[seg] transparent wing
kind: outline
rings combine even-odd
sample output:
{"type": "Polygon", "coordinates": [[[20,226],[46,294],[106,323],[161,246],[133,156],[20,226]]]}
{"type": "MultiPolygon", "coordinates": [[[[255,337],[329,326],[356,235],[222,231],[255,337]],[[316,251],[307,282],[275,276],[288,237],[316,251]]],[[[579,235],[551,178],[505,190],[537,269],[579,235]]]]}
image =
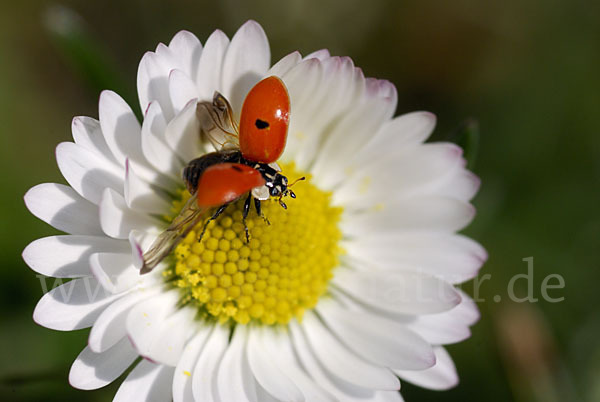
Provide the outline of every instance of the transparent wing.
{"type": "Polygon", "coordinates": [[[239,128],[233,116],[233,112],[231,106],[225,97],[216,91],[211,102],[204,101],[197,104],[196,113],[200,123],[201,136],[208,140],[217,151],[230,148],[239,148],[239,141],[238,136],[239,128]]]}
{"type": "Polygon", "coordinates": [[[144,274],[148,273],[166,257],[170,254],[173,250],[204,217],[206,209],[198,207],[195,196],[192,196],[183,207],[179,215],[175,217],[172,223],[165,231],[161,233],[146,252],[142,255],[143,263],[140,272],[144,274]]]}

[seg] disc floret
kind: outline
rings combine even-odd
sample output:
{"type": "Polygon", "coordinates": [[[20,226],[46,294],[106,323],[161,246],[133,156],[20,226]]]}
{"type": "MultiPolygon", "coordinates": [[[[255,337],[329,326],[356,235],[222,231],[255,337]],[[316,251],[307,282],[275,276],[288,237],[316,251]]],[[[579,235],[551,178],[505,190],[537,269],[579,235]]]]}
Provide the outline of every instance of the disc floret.
{"type": "MultiPolygon", "coordinates": [[[[236,201],[215,221],[210,222],[202,239],[197,241],[204,222],[199,223],[174,250],[174,268],[165,271],[165,277],[183,292],[182,303],[195,303],[204,319],[217,319],[221,324],[231,321],[241,324],[256,322],[269,325],[286,323],[293,317],[301,319],[305,310],[313,308],[324,293],[338,263],[341,234],[338,225],[342,210],[330,205],[331,194],[319,189],[308,180],[294,188],[297,198],[288,204],[288,210],[282,209],[275,199],[263,203],[263,218],[251,212],[246,221],[251,240],[246,241],[244,224],[242,218],[243,199],[236,201]]],[[[290,166],[285,171],[297,177],[303,176],[290,166]]]]}

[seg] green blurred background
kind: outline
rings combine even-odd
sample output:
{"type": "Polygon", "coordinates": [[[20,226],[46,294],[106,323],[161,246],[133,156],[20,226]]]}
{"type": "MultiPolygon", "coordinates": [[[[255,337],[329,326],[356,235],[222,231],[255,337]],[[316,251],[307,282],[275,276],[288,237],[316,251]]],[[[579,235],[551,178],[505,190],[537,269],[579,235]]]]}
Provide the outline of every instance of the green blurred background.
{"type": "MultiPolygon", "coordinates": [[[[0,153],[2,193],[0,211],[1,237],[0,398],[7,401],[112,400],[117,384],[95,392],[74,391],[67,383],[68,368],[86,342],[87,331],[62,333],[42,328],[32,322],[31,313],[42,292],[39,279],[24,264],[19,254],[30,240],[57,232],[26,212],[21,198],[28,188],[42,182],[63,182],[53,158],[56,144],[71,140],[70,125],[73,115],[97,116],[98,92],[106,86],[134,100],[137,65],[143,53],[168,40],[180,29],[189,29],[203,41],[218,27],[231,36],[247,18],[259,21],[269,36],[274,61],[296,49],[305,54],[324,46],[337,55],[350,55],[368,76],[390,79],[399,91],[398,113],[422,109],[434,112],[439,117],[434,139],[457,139],[467,118],[478,120],[481,134],[474,170],[484,182],[475,202],[479,216],[466,232],[483,243],[491,255],[481,274],[493,275],[480,286],[482,320],[474,327],[472,339],[449,347],[462,378],[458,388],[440,393],[402,384],[406,400],[447,401],[596,401],[600,400],[600,317],[598,310],[600,215],[600,1],[506,0],[501,2],[389,0],[195,1],[111,1],[79,1],[21,1],[3,2],[0,14],[0,153]],[[534,257],[534,296],[539,297],[543,277],[556,272],[565,278],[566,288],[550,292],[553,297],[566,297],[562,303],[507,303],[507,286],[512,275],[526,272],[525,257],[534,257]],[[80,22],[56,17],[57,4],[81,16],[80,22]],[[59,39],[69,29],[81,30],[69,41],[59,39]]],[[[526,290],[526,281],[517,281],[520,295],[526,290]]],[[[473,292],[473,284],[465,284],[465,290],[473,292]]]]}

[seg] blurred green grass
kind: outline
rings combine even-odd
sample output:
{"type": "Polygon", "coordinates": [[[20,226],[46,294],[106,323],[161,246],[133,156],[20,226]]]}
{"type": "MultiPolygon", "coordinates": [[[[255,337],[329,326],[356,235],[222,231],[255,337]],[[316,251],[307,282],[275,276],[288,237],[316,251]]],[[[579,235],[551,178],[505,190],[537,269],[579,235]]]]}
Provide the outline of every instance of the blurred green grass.
{"type": "MultiPolygon", "coordinates": [[[[390,79],[399,90],[398,113],[422,109],[432,111],[439,117],[434,139],[449,139],[468,117],[478,120],[480,135],[475,170],[484,183],[475,202],[479,216],[466,232],[483,243],[491,255],[482,272],[493,275],[481,288],[482,321],[474,327],[472,339],[449,347],[462,378],[459,387],[441,394],[402,384],[406,400],[465,401],[540,400],[532,391],[538,379],[513,380],[519,374],[501,340],[506,304],[492,302],[493,295],[505,297],[510,276],[526,271],[525,257],[534,256],[536,290],[546,275],[559,272],[566,280],[563,303],[540,302],[532,307],[543,323],[540,330],[553,346],[550,373],[556,396],[569,400],[595,401],[599,399],[600,351],[600,320],[598,313],[600,214],[600,29],[597,23],[600,3],[584,1],[509,0],[501,3],[377,0],[372,2],[315,0],[282,2],[268,1],[150,1],[62,2],[83,17],[93,41],[99,43],[120,79],[96,83],[118,82],[119,92],[133,98],[137,64],[143,53],[181,29],[191,30],[203,41],[217,27],[232,35],[242,22],[252,17],[263,25],[271,42],[273,61],[295,49],[305,53],[325,46],[338,55],[350,55],[368,76],[390,79]]],[[[0,153],[3,195],[0,199],[0,228],[2,232],[0,297],[2,301],[0,327],[3,356],[0,366],[0,394],[3,400],[23,401],[76,399],[93,401],[110,400],[116,385],[94,393],[74,390],[67,384],[68,366],[85,344],[86,332],[62,333],[38,327],[30,320],[34,305],[42,294],[39,280],[23,263],[19,254],[30,240],[56,232],[26,212],[21,198],[30,186],[43,182],[63,182],[56,167],[53,150],[60,141],[70,141],[70,123],[73,115],[97,116],[98,87],[82,78],[81,69],[65,58],[43,26],[48,1],[7,2],[0,16],[0,153]]]]}

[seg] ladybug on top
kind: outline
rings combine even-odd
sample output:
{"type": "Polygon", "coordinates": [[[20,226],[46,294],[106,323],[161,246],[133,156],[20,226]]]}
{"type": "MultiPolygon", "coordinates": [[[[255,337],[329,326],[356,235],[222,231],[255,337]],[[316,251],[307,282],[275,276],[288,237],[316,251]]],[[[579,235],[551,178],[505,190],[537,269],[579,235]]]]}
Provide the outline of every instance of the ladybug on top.
{"type": "MultiPolygon", "coordinates": [[[[290,99],[285,85],[278,77],[270,76],[257,83],[247,94],[242,107],[239,125],[235,121],[230,103],[219,93],[215,92],[212,102],[198,102],[197,115],[202,123],[201,133],[218,151],[206,154],[189,162],[183,171],[183,182],[192,196],[172,223],[154,242],[146,252],[142,254],[141,247],[136,245],[139,252],[138,265],[142,274],[149,272],[172,251],[175,247],[205,216],[205,212],[212,207],[217,208],[205,224],[198,240],[200,241],[209,222],[215,219],[233,202],[248,194],[244,204],[243,213],[244,223],[253,201],[257,215],[262,216],[261,201],[276,196],[280,205],[286,208],[282,198],[288,195],[295,198],[286,177],[282,175],[276,162],[285,149],[290,113],[290,99]]],[[[247,226],[245,239],[249,239],[247,226]]]]}

